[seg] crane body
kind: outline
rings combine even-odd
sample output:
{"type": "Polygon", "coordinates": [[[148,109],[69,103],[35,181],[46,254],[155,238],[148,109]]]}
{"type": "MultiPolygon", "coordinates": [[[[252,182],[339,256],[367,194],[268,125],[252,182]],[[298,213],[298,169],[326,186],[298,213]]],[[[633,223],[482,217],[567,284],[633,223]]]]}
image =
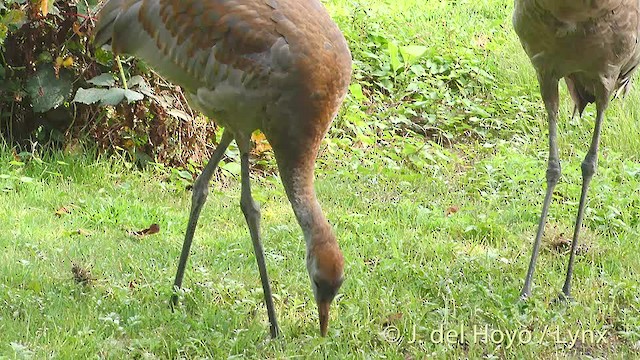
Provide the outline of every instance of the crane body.
{"type": "Polygon", "coordinates": [[[627,92],[631,84],[631,79],[640,61],[640,47],[637,42],[640,31],[640,0],[516,0],[513,18],[514,28],[536,71],[549,122],[549,156],[547,172],[547,188],[532,254],[521,297],[525,298],[531,295],[532,280],[547,215],[554,189],[561,175],[561,170],[557,140],[557,127],[559,100],[558,87],[559,80],[564,78],[575,106],[575,112],[581,114],[589,103],[596,103],[596,116],[593,136],[586,156],[581,166],[583,181],[566,277],[560,298],[568,300],[571,296],[571,280],[580,230],[590,182],[596,170],[602,122],[611,98],[627,92]]]}
{"type": "Polygon", "coordinates": [[[210,179],[230,142],[235,140],[241,152],[241,206],[247,222],[257,260],[273,337],[277,336],[279,330],[265,263],[259,226],[261,212],[251,196],[249,166],[252,131],[259,129],[265,134],[273,149],[284,187],[306,241],[306,263],[319,313],[321,333],[326,336],[329,316],[329,307],[343,281],[343,258],[334,233],[317,200],[314,188],[314,166],[320,143],[345,96],[351,75],[351,56],[345,39],[319,0],[108,0],[100,11],[95,36],[95,45],[110,43],[114,52],[130,54],[142,59],[166,79],[183,88],[191,106],[219,123],[225,129],[222,138],[211,159],[194,183],[191,211],[174,286],[181,287],[185,268],[199,215],[207,196],[210,179]]]}

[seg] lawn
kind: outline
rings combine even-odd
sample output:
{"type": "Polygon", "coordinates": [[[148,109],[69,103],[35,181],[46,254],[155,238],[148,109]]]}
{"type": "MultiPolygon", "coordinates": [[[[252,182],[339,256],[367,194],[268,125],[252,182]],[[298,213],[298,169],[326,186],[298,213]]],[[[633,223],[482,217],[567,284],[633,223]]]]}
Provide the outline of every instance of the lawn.
{"type": "Polygon", "coordinates": [[[250,238],[239,206],[240,192],[236,148],[229,149],[223,169],[216,174],[198,226],[186,274],[181,304],[173,313],[168,306],[191,199],[189,169],[171,169],[155,163],[140,169],[124,155],[97,155],[88,146],[86,151],[35,151],[15,155],[7,145],[0,146],[0,348],[0,359],[163,358],[383,358],[401,359],[442,358],[629,358],[640,353],[640,241],[640,138],[638,90],[633,90],[624,101],[613,101],[605,122],[598,170],[592,182],[574,276],[572,304],[552,304],[562,288],[581,183],[580,164],[590,141],[595,109],[589,106],[583,118],[570,118],[572,106],[562,84],[560,144],[563,175],[554,196],[534,282],[533,296],[525,302],[518,301],[544,196],[547,150],[546,123],[533,71],[510,25],[511,0],[326,0],[326,6],[349,40],[354,59],[354,80],[344,106],[324,142],[317,163],[317,194],[344,251],[346,280],[332,309],[329,337],[319,336],[316,309],[304,263],[305,245],[269,153],[259,155],[262,170],[253,176],[253,194],[261,206],[265,250],[282,336],[272,341],[250,238]],[[142,236],[133,233],[158,223],[160,233],[142,236]]]}

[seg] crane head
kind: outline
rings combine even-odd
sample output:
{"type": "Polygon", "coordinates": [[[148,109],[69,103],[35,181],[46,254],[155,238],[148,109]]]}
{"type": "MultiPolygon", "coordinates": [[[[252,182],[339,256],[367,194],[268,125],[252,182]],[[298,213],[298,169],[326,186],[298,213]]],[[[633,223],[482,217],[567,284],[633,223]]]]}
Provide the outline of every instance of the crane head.
{"type": "Polygon", "coordinates": [[[307,255],[307,267],[311,281],[313,291],[318,309],[321,335],[326,336],[328,329],[330,305],[336,295],[344,280],[343,270],[344,264],[344,259],[338,245],[335,241],[317,243],[312,247],[307,255]]]}

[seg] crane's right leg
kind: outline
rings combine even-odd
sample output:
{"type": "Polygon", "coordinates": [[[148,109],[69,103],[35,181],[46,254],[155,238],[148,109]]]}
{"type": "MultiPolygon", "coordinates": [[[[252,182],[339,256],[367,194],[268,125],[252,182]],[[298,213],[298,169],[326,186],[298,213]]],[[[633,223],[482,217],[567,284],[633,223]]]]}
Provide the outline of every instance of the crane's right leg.
{"type": "Polygon", "coordinates": [[[561,175],[561,169],[559,159],[557,140],[557,121],[559,105],[558,80],[552,76],[544,74],[538,74],[541,94],[548,114],[549,130],[549,152],[548,167],[546,173],[547,184],[546,195],[543,203],[543,207],[534,244],[531,258],[523,289],[520,296],[521,299],[525,299],[531,295],[532,280],[543,234],[546,222],[547,215],[551,201],[554,189],[561,175]]]}
{"type": "Polygon", "coordinates": [[[190,248],[192,243],[195,230],[200,213],[208,195],[209,182],[225,152],[234,137],[232,133],[228,130],[224,130],[221,140],[214,152],[211,158],[203,170],[194,183],[192,191],[192,205],[182,250],[174,283],[174,294],[172,295],[171,302],[172,307],[177,304],[178,299],[178,295],[175,291],[181,287],[187,260],[190,253],[190,248]]]}
{"type": "Polygon", "coordinates": [[[563,301],[571,299],[571,281],[574,265],[579,236],[582,224],[589,186],[591,180],[596,170],[599,144],[601,135],[602,124],[605,111],[609,104],[611,94],[602,87],[596,91],[596,101],[597,113],[592,140],[590,147],[581,166],[583,179],[582,189],[577,217],[574,230],[574,234],[571,245],[571,250],[566,277],[562,292],[558,300],[563,301]]]}

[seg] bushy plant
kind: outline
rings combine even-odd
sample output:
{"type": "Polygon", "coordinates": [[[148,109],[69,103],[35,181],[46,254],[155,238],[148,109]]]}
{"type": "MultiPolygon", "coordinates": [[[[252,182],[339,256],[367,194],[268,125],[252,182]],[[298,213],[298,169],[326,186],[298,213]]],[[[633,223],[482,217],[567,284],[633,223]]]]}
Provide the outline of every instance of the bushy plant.
{"type": "Polygon", "coordinates": [[[180,89],[164,81],[141,63],[131,58],[123,59],[123,76],[128,79],[129,87],[125,88],[120,79],[113,54],[109,50],[97,49],[91,44],[91,33],[94,26],[98,0],[6,0],[0,3],[0,133],[8,142],[23,145],[33,142],[53,144],[73,150],[81,143],[88,143],[100,150],[125,152],[133,160],[143,162],[156,161],[174,165],[183,165],[191,161],[199,162],[208,156],[208,145],[215,137],[215,125],[191,112],[180,89]]]}

